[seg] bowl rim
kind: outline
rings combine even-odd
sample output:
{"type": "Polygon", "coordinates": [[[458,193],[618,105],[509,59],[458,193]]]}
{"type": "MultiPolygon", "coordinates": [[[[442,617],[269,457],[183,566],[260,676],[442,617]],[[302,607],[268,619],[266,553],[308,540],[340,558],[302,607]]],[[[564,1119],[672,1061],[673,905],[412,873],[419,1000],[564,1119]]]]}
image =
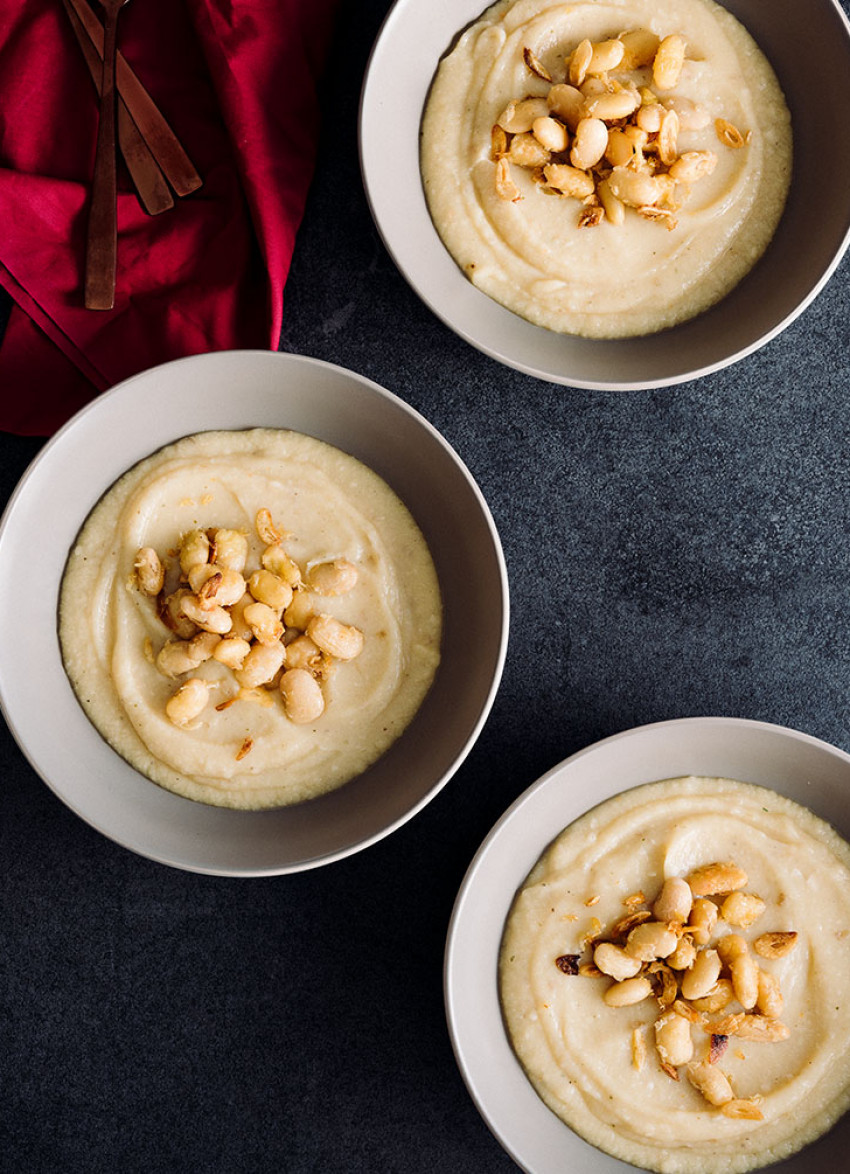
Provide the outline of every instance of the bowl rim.
{"type": "MultiPolygon", "coordinates": [[[[418,297],[446,327],[472,347],[505,366],[554,385],[579,390],[611,392],[641,391],[668,388],[696,381],[734,365],[765,347],[796,321],[819,296],[836,271],[850,247],[850,217],[829,263],[793,308],[757,338],[714,361],[654,379],[638,378],[607,379],[576,376],[527,361],[487,337],[476,327],[477,314],[464,312],[462,320],[448,312],[439,294],[450,284],[460,289],[458,279],[470,285],[444,247],[426,209],[425,214],[431,226],[433,250],[427,250],[424,264],[412,261],[408,251],[413,233],[392,231],[388,226],[379,179],[374,173],[386,139],[387,122],[393,104],[382,100],[378,78],[384,56],[392,56],[392,43],[397,37],[408,10],[424,9],[435,19],[433,0],[395,0],[382,21],[368,57],[360,92],[358,111],[358,151],[361,175],[368,207],[378,233],[395,266],[418,297]],[[422,273],[439,256],[445,253],[439,281],[427,281],[422,273]],[[373,133],[373,125],[379,123],[381,128],[373,133]]],[[[496,0],[464,0],[471,10],[448,22],[449,34],[456,33],[488,9],[496,0]]],[[[517,316],[479,291],[481,315],[501,314],[506,325],[517,316]]],[[[850,19],[837,0],[823,0],[840,20],[850,47],[850,19]]],[[[687,328],[694,318],[648,337],[673,345],[677,330],[687,328]]],[[[420,216],[418,205],[425,203],[420,180],[410,194],[408,214],[420,216]]],[[[579,339],[598,346],[630,343],[630,339],[579,339]]],[[[714,305],[697,315],[697,319],[717,309],[714,305]]],[[[508,324],[500,337],[510,334],[508,324]]],[[[445,2],[438,9],[452,9],[445,2]]],[[[407,60],[406,53],[395,55],[407,60]]],[[[438,63],[432,62],[432,75],[438,63]]]]}
{"type": "MultiPolygon", "coordinates": [[[[607,1174],[636,1168],[592,1146],[557,1118],[535,1092],[513,1051],[504,1026],[498,992],[497,960],[503,927],[513,896],[538,858],[562,828],[551,827],[528,860],[519,862],[514,851],[510,866],[519,872],[508,903],[497,902],[500,929],[494,957],[477,956],[483,976],[477,991],[478,1027],[483,1019],[491,1026],[498,1020],[497,1056],[476,1037],[459,1010],[463,990],[469,991],[461,955],[467,946],[472,923],[480,917],[482,898],[476,891],[479,875],[489,864],[492,855],[497,864],[505,862],[505,849],[499,843],[528,806],[543,797],[570,770],[587,758],[604,754],[618,744],[650,738],[669,731],[706,732],[718,742],[736,732],[786,740],[833,759],[845,769],[850,783],[850,752],[795,728],[755,719],[710,715],[666,719],[616,732],[581,748],[557,763],[519,794],[490,828],[471,859],[460,884],[449,919],[444,950],[442,980],[446,1023],[454,1057],[465,1087],[487,1128],[525,1174],[552,1174],[563,1169],[563,1152],[549,1166],[531,1165],[516,1140],[516,1127],[493,1105],[491,1092],[480,1085],[509,1057],[510,1068],[504,1077],[511,1082],[511,1092],[524,1100],[517,1111],[540,1115],[541,1121],[551,1119],[593,1164],[593,1174],[607,1174]]],[[[583,802],[563,827],[605,800],[652,780],[628,783],[602,798],[583,802]]],[[[789,1163],[808,1153],[808,1146],[785,1159],[789,1163]]],[[[821,1139],[828,1137],[841,1124],[837,1121],[821,1139]]],[[[808,1167],[793,1165],[793,1170],[803,1174],[808,1167]]],[[[658,779],[677,777],[671,774],[658,774],[658,779]]],[[[493,945],[488,931],[487,948],[493,945]]]]}
{"type": "MultiPolygon", "coordinates": [[[[488,689],[481,694],[478,710],[450,764],[412,804],[390,821],[371,833],[330,850],[284,865],[257,867],[175,859],[174,854],[135,844],[131,835],[121,835],[100,817],[96,803],[81,801],[75,789],[45,770],[38,751],[20,728],[27,709],[9,682],[4,647],[0,644],[0,711],[16,744],[33,770],[64,805],[102,835],[137,855],[186,871],[233,877],[273,876],[308,870],[353,855],[391,834],[422,810],[452,778],[471,751],[492,709],[503,673],[508,644],[510,604],[507,568],[499,534],[483,493],[461,457],[437,429],[422,414],[395,394],[372,380],[338,364],[300,354],[254,349],[208,353],[188,356],[152,367],[125,379],[87,403],[53,434],[30,462],[16,484],[0,516],[0,553],[4,550],[18,524],[18,511],[30,506],[30,497],[45,493],[41,486],[33,487],[58,452],[64,452],[76,432],[93,417],[105,412],[125,396],[129,403],[140,385],[166,372],[225,363],[279,364],[281,371],[323,370],[360,385],[369,396],[403,414],[441,449],[465,483],[484,528],[498,576],[495,588],[502,609],[488,689]]],[[[176,425],[171,439],[147,446],[115,475],[104,474],[100,484],[101,495],[132,464],[184,435],[229,426],[199,422],[188,431],[176,425]]],[[[74,696],[77,722],[100,743],[118,770],[131,772],[147,786],[162,790],[138,773],[96,732],[74,696]]],[[[262,820],[294,808],[276,808],[259,811],[226,810],[234,818],[262,820]]],[[[209,808],[164,790],[164,795],[195,808],[209,808]]],[[[78,529],[95,502],[81,506],[77,521],[78,529]]],[[[284,421],[278,425],[246,423],[240,427],[293,427],[284,421]]],[[[58,581],[45,590],[55,601],[58,581]]],[[[49,637],[58,647],[58,634],[54,630],[49,637]]],[[[63,671],[63,690],[71,693],[63,671]]],[[[222,812],[227,809],[212,807],[211,811],[222,812]]]]}

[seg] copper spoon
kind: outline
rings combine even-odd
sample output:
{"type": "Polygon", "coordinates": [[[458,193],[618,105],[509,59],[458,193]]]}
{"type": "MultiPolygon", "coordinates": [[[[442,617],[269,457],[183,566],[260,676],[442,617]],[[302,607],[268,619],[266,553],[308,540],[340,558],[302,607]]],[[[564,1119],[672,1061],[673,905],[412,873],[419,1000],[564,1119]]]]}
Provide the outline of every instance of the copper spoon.
{"type": "Polygon", "coordinates": [[[114,304],[117,238],[116,146],[115,142],[116,104],[115,69],[116,63],[118,14],[127,0],[103,0],[104,16],[104,52],[98,130],[93,181],[89,214],[86,258],[85,305],[89,309],[110,310],[114,304]]]}

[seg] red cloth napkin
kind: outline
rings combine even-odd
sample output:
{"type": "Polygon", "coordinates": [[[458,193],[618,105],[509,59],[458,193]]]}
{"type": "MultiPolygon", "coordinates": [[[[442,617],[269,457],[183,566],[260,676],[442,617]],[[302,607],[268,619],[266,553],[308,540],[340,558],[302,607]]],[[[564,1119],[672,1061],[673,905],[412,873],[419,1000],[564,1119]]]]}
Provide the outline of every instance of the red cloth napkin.
{"type": "Polygon", "coordinates": [[[118,262],[115,309],[107,312],[85,310],[82,301],[87,205],[97,133],[97,96],[60,0],[1,0],[0,23],[0,282],[15,301],[0,349],[0,430],[47,436],[96,393],[141,370],[173,358],[217,349],[278,346],[285,282],[315,160],[318,124],[318,87],[337,0],[134,0],[121,11],[118,46],[169,122],[204,180],[202,188],[154,218],[144,213],[121,164],[118,175],[118,262]]]}

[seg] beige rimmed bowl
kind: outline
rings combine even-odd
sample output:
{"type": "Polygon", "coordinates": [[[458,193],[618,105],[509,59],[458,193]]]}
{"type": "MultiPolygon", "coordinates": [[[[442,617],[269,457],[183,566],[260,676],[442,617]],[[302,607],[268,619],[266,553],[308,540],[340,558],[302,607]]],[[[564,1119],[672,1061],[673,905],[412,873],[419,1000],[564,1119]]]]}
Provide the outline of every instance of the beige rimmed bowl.
{"type": "Polygon", "coordinates": [[[793,176],[785,213],[769,248],[750,274],[722,301],[699,317],[656,335],[620,340],[594,340],[553,333],[523,320],[487,297],[464,277],[441,242],[428,213],[419,171],[419,131],[424,106],[435,69],[459,31],[488,8],[487,0],[396,0],[375,43],[363,86],[360,117],[360,155],[365,186],[374,220],[395,263],[419,296],[444,323],[473,346],[510,367],[557,384],[600,390],[633,390],[674,385],[709,374],[745,358],[775,338],[809,306],[836,269],[850,242],[850,121],[844,116],[850,99],[850,23],[837,0],[725,0],[723,5],[746,26],[773,65],[791,110],[795,141],[793,176]]]}
{"type": "Polygon", "coordinates": [[[469,752],[490,710],[502,672],[507,641],[508,586],[501,546],[490,512],[471,475],[453,449],[423,417],[390,392],[343,368],[305,357],[260,351],[240,351],[193,357],[158,367],[125,381],[82,410],[47,444],[22,478],[0,521],[0,703],[11,731],[34,768],[62,801],[103,834],[143,856],[190,871],[235,876],[280,874],[318,866],[365,848],[406,822],[445,786],[469,752]],[[280,427],[309,434],[347,451],[378,473],[407,505],[427,540],[437,569],[444,609],[442,662],[430,691],[411,725],[376,763],[338,790],[299,805],[261,812],[232,811],[196,803],[164,790],[135,771],[100,737],[79,706],[63,669],[57,630],[58,591],[68,552],[92,506],[126,469],[167,443],[200,430],[280,427]],[[20,568],[26,568],[25,590],[21,590],[20,568]]]}
{"type": "MultiPolygon", "coordinates": [[[[730,778],[767,787],[809,808],[850,842],[850,754],[804,733],[766,723],[731,717],[684,718],[640,727],[611,736],[565,759],[519,796],[488,834],[472,861],[458,893],[448,932],[444,970],[444,988],[448,1023],[457,1062],[469,1092],[489,1128],[525,1174],[562,1174],[566,1170],[590,1174],[626,1174],[632,1167],[590,1145],[558,1118],[539,1098],[513,1052],[501,1014],[498,986],[498,958],[505,922],[516,893],[543,852],[560,831],[597,804],[641,784],[689,775],[730,778]]],[[[823,1137],[770,1169],[782,1174],[816,1174],[844,1170],[850,1141],[850,1114],[845,1114],[823,1137]]]]}

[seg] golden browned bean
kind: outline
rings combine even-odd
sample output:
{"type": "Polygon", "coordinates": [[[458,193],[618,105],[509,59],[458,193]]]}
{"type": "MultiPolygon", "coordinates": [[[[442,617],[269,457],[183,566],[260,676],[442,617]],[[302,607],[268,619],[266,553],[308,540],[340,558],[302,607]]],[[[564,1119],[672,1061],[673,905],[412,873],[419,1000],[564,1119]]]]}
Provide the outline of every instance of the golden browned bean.
{"type": "Polygon", "coordinates": [[[364,634],[358,628],[344,624],[330,615],[320,614],[312,617],[307,626],[307,634],[314,642],[320,650],[337,659],[348,660],[356,658],[364,647],[364,634]]]}
{"type": "Polygon", "coordinates": [[[241,667],[234,672],[237,681],[245,688],[256,688],[271,682],[285,661],[285,649],[279,641],[273,644],[256,644],[251,647],[241,667]]]}
{"type": "Polygon", "coordinates": [[[655,1023],[656,1048],[662,1061],[674,1067],[678,1067],[689,1062],[692,1058],[694,1049],[690,1025],[686,1019],[673,1012],[669,1012],[655,1023]]]}
{"type": "Polygon", "coordinates": [[[622,981],[637,975],[641,968],[641,961],[625,952],[621,947],[611,943],[601,943],[595,947],[593,954],[594,963],[600,971],[618,981],[622,981]]]}
{"type": "Polygon", "coordinates": [[[198,717],[205,707],[209,698],[209,689],[207,683],[197,678],[192,678],[184,683],[166,703],[166,713],[170,721],[175,725],[183,727],[198,717]]]}
{"type": "Polygon", "coordinates": [[[244,608],[243,616],[255,638],[262,644],[271,646],[279,642],[283,635],[283,625],[276,610],[261,602],[254,602],[244,608]]]}
{"type": "Polygon", "coordinates": [[[248,580],[248,589],[253,597],[279,613],[283,612],[291,603],[293,595],[293,589],[286,581],[270,571],[264,568],[253,573],[248,580]]]}
{"type": "Polygon", "coordinates": [[[675,33],[664,38],[660,43],[653,62],[653,81],[657,89],[666,90],[674,88],[679,80],[685,57],[685,42],[683,38],[675,33]]]}
{"type": "Polygon", "coordinates": [[[295,668],[286,670],[281,678],[280,688],[287,717],[295,724],[304,724],[317,720],[324,711],[324,699],[320,685],[312,675],[304,669],[295,668]]]}
{"type": "Polygon", "coordinates": [[[690,887],[681,877],[672,876],[665,880],[660,893],[653,907],[653,913],[657,921],[686,923],[692,908],[693,899],[690,887]]]}
{"type": "Polygon", "coordinates": [[[244,569],[247,560],[248,548],[248,542],[245,534],[236,530],[221,528],[214,532],[213,546],[214,552],[214,562],[216,566],[233,570],[241,573],[244,569]]]}
{"type": "Polygon", "coordinates": [[[616,982],[603,993],[603,1000],[608,1006],[619,1007],[633,1005],[650,996],[652,992],[652,986],[648,978],[641,976],[627,979],[621,982],[616,982]]]}
{"type": "Polygon", "coordinates": [[[734,1095],[728,1077],[715,1065],[709,1064],[707,1060],[688,1064],[686,1069],[689,1080],[710,1104],[717,1106],[721,1106],[732,1100],[734,1095]]]}
{"type": "Polygon", "coordinates": [[[649,921],[637,926],[629,933],[625,947],[626,952],[632,956],[643,961],[653,961],[660,958],[665,958],[672,954],[678,943],[677,935],[670,930],[665,923],[649,921]]]}
{"type": "Polygon", "coordinates": [[[684,974],[681,981],[681,991],[684,998],[690,1000],[698,999],[706,997],[718,981],[721,969],[721,959],[716,950],[705,948],[699,951],[691,969],[684,974]]]}
{"type": "Polygon", "coordinates": [[[201,530],[192,530],[181,539],[179,558],[181,571],[184,577],[188,577],[189,572],[193,566],[209,562],[210,544],[207,534],[201,530]]]}
{"type": "Polygon", "coordinates": [[[162,589],[164,582],[164,567],[154,548],[149,547],[139,549],[134,562],[134,569],[140,590],[145,594],[156,597],[162,589]]]}

